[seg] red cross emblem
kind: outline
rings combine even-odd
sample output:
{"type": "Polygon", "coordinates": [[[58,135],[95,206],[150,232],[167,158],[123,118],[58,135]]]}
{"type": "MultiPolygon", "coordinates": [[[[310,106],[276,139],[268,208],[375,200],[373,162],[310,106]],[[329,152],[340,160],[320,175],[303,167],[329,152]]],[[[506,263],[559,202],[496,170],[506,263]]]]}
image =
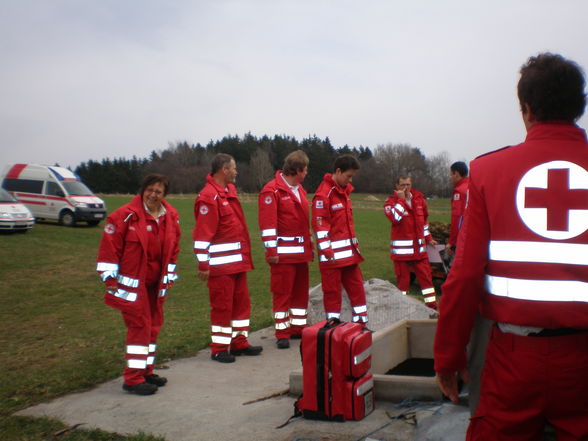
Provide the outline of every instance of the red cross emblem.
{"type": "Polygon", "coordinates": [[[535,167],[528,171],[520,181],[517,191],[517,208],[524,223],[537,234],[553,239],[564,239],[574,237],[582,233],[588,229],[588,171],[576,164],[565,161],[553,161],[535,167]]]}

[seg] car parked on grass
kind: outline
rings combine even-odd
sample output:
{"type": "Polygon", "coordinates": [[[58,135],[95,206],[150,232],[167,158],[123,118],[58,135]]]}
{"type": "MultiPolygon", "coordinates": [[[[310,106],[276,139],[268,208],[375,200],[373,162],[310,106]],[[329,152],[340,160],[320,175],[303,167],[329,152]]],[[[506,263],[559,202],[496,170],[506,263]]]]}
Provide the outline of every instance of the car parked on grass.
{"type": "Polygon", "coordinates": [[[33,216],[29,209],[8,192],[0,187],[0,231],[16,231],[25,233],[26,232],[33,227],[35,221],[33,216]]]}
{"type": "Polygon", "coordinates": [[[75,173],[63,167],[32,164],[14,164],[7,166],[2,176],[2,187],[27,206],[36,219],[55,220],[66,226],[72,226],[79,221],[85,221],[90,225],[95,226],[106,217],[106,208],[103,200],[94,195],[75,173]]]}

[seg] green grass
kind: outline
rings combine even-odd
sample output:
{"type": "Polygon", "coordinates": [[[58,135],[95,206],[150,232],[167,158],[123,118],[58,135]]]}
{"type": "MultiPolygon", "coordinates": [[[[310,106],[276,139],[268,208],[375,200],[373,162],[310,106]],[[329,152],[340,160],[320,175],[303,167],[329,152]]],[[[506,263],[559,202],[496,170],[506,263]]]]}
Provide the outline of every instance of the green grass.
{"type": "MultiPolygon", "coordinates": [[[[102,229],[83,225],[67,228],[49,223],[39,223],[27,234],[0,234],[0,275],[4,288],[0,301],[0,379],[0,440],[44,441],[48,435],[66,427],[61,422],[48,419],[34,419],[11,416],[13,412],[69,392],[82,390],[119,376],[124,366],[124,327],[119,312],[102,304],[103,287],[95,271],[95,260],[102,229]]],[[[160,336],[158,362],[163,365],[166,360],[192,355],[209,344],[209,311],[208,292],[204,283],[196,279],[196,264],[192,252],[193,194],[167,198],[180,213],[182,236],[178,270],[180,278],[171,291],[165,306],[166,321],[160,336]]],[[[394,279],[388,246],[391,226],[382,209],[385,196],[376,194],[377,201],[362,195],[353,195],[356,230],[366,262],[361,266],[365,278],[394,279]]],[[[271,296],[269,290],[269,272],[258,230],[256,195],[244,195],[242,200],[250,231],[255,269],[248,276],[252,302],[252,329],[260,329],[271,325],[271,296]]],[[[59,437],[67,441],[121,440],[132,441],[153,441],[160,439],[141,434],[131,437],[124,437],[97,431],[85,431],[80,428],[59,437]]],[[[429,200],[431,220],[449,221],[449,200],[429,200]]],[[[110,211],[129,201],[132,196],[104,196],[110,211]]],[[[316,260],[310,267],[311,286],[321,282],[316,260]]]]}

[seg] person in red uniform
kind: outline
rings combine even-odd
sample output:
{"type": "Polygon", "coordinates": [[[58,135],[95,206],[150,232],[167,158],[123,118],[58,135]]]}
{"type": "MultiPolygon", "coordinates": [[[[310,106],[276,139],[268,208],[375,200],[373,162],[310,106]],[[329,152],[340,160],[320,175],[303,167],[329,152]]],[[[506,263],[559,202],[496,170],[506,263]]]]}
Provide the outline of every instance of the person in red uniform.
{"type": "Polygon", "coordinates": [[[180,235],[179,220],[177,211],[164,200],[169,188],[169,180],[164,175],[150,174],[144,179],[139,193],[127,204],[117,209],[107,218],[98,253],[97,270],[106,286],[104,300],[106,304],[120,310],[127,328],[126,343],[126,357],[127,365],[123,373],[123,390],[140,395],[152,395],[168,380],[153,373],[158,335],[163,323],[163,306],[169,289],[177,278],[176,269],[180,235]]]}
{"type": "Polygon", "coordinates": [[[471,163],[468,205],[453,267],[444,286],[434,346],[435,367],[438,386],[454,402],[458,399],[457,381],[458,371],[467,378],[465,349],[476,313],[495,322],[489,339],[478,407],[470,422],[467,440],[542,440],[545,423],[553,424],[558,440],[588,440],[588,276],[588,144],[585,131],[574,124],[585,110],[585,79],[579,65],[558,55],[545,53],[530,58],[522,68],[517,90],[527,135],[525,142],[478,157],[471,163]]]}
{"type": "Polygon", "coordinates": [[[422,193],[412,187],[412,181],[410,176],[400,176],[397,181],[395,193],[388,198],[384,205],[384,211],[391,223],[390,257],[394,264],[394,268],[397,279],[397,285],[403,295],[407,294],[410,284],[410,272],[414,271],[419,282],[424,300],[427,306],[433,309],[437,309],[435,290],[432,281],[432,272],[426,250],[426,243],[437,244],[429,232],[427,204],[422,193]]]}
{"type": "Polygon", "coordinates": [[[237,175],[236,163],[230,155],[219,153],[212,159],[211,172],[207,177],[207,182],[195,201],[194,212],[196,222],[193,232],[194,250],[198,263],[198,278],[207,282],[211,306],[211,359],[223,363],[235,362],[235,355],[260,355],[262,346],[251,346],[247,340],[250,323],[250,299],[247,281],[247,272],[253,269],[249,234],[243,211],[239,201],[234,183],[237,175]]]}
{"type": "Polygon", "coordinates": [[[308,262],[313,260],[313,246],[310,235],[309,216],[309,202],[302,184],[308,171],[309,158],[301,149],[289,154],[285,159],[282,171],[277,171],[274,179],[264,186],[259,195],[258,216],[261,235],[266,251],[266,260],[270,266],[270,285],[273,296],[273,310],[277,343],[279,349],[290,348],[289,338],[301,338],[302,329],[307,323],[307,315],[309,284],[309,275],[308,262]]]}
{"type": "Polygon", "coordinates": [[[312,204],[312,227],[316,235],[323,294],[323,301],[327,319],[340,319],[343,286],[348,294],[352,310],[352,321],[366,325],[368,319],[366,297],[359,263],[364,260],[360,253],[358,241],[355,234],[351,201],[349,195],[353,191],[352,180],[359,169],[359,161],[352,155],[341,155],[334,162],[334,173],[327,173],[316,191],[312,204]]]}
{"type": "Polygon", "coordinates": [[[467,199],[467,192],[469,180],[468,175],[468,166],[463,162],[459,161],[454,163],[450,167],[450,176],[454,186],[451,205],[451,215],[450,234],[448,243],[446,246],[446,251],[449,256],[453,256],[456,249],[458,235],[462,225],[467,199]]]}

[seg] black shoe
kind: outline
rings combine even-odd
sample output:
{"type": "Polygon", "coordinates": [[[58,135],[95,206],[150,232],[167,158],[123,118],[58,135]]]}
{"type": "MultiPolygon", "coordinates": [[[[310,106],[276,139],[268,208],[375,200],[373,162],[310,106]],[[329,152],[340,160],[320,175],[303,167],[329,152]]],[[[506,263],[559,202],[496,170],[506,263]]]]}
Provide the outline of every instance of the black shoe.
{"type": "Polygon", "coordinates": [[[302,335],[300,334],[294,334],[290,336],[290,339],[295,340],[297,340],[302,338],[302,335]]]}
{"type": "Polygon", "coordinates": [[[281,338],[277,340],[277,348],[280,349],[286,349],[290,347],[290,344],[288,339],[286,338],[281,338]]]}
{"type": "Polygon", "coordinates": [[[254,356],[258,355],[262,352],[263,348],[260,346],[251,346],[251,345],[247,347],[242,349],[235,350],[231,350],[231,353],[236,356],[245,355],[250,356],[254,356]]]}
{"type": "Polygon", "coordinates": [[[165,386],[168,380],[164,377],[161,377],[156,374],[152,374],[144,377],[146,382],[150,384],[157,385],[155,386],[161,387],[165,386]]]}
{"type": "Polygon", "coordinates": [[[228,350],[226,350],[215,354],[211,354],[211,359],[222,363],[231,363],[235,362],[235,357],[231,354],[230,354],[228,350]]]}
{"type": "Polygon", "coordinates": [[[131,385],[123,384],[122,388],[126,391],[133,394],[142,395],[151,395],[157,392],[158,388],[155,384],[152,384],[145,382],[135,385],[131,385]]]}

